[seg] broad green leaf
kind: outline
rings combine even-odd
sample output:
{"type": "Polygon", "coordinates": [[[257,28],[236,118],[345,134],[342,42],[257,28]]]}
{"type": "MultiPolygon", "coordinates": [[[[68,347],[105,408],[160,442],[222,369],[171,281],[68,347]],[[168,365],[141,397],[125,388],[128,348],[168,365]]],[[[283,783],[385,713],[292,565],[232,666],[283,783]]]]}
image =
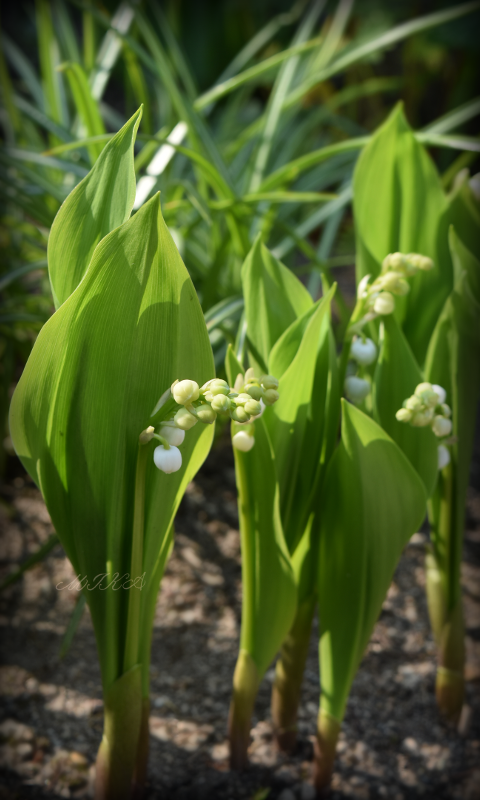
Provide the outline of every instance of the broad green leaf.
{"type": "MultiPolygon", "coordinates": [[[[234,449],[236,475],[239,498],[239,511],[242,554],[242,623],[240,647],[248,652],[254,661],[260,677],[264,674],[288,632],[295,616],[296,606],[296,594],[295,581],[281,523],[279,501],[279,490],[276,474],[274,455],[264,418],[272,414],[272,408],[267,408],[263,417],[255,421],[255,444],[250,452],[244,453],[234,449]]],[[[229,347],[226,360],[227,377],[232,385],[238,373],[243,373],[242,367],[233,354],[233,349],[229,347]]]]}
{"type": "MultiPolygon", "coordinates": [[[[99,136],[105,134],[105,127],[99,109],[97,102],[93,99],[87,77],[79,63],[67,62],[61,66],[61,70],[66,74],[70,87],[77,112],[83,124],[87,136],[99,136]]],[[[88,149],[92,166],[103,151],[101,144],[90,144],[88,149]]]]}
{"type": "Polygon", "coordinates": [[[381,328],[380,345],[380,354],[374,376],[373,393],[374,417],[384,430],[397,444],[417,471],[425,486],[427,497],[432,493],[438,475],[437,459],[438,440],[430,428],[415,428],[396,419],[395,414],[402,406],[403,401],[413,394],[416,386],[423,381],[422,375],[404,335],[393,316],[385,318],[381,328]]]}
{"type": "Polygon", "coordinates": [[[271,349],[288,326],[311,307],[313,302],[307,290],[293,274],[271,254],[258,237],[244,263],[242,269],[242,277],[247,325],[248,346],[251,365],[262,371],[266,370],[271,349]]]}
{"type": "Polygon", "coordinates": [[[411,290],[404,303],[397,301],[407,339],[419,364],[423,364],[429,340],[439,314],[452,287],[452,269],[446,241],[439,241],[440,219],[446,208],[447,203],[440,180],[432,161],[422,146],[417,141],[404,116],[402,108],[399,104],[362,153],[357,163],[354,180],[354,209],[357,243],[357,279],[367,274],[378,275],[384,256],[397,250],[404,253],[417,252],[432,257],[436,266],[431,272],[418,274],[410,280],[411,290]]]}
{"type": "Polygon", "coordinates": [[[461,594],[459,579],[465,516],[465,505],[480,390],[480,262],[465,246],[452,227],[449,238],[454,268],[455,281],[453,290],[445,305],[431,340],[426,362],[426,378],[435,383],[440,383],[447,391],[447,402],[452,406],[452,416],[454,443],[451,447],[453,471],[453,490],[455,499],[450,508],[450,523],[440,532],[439,523],[440,509],[436,501],[431,506],[431,526],[436,558],[443,573],[448,611],[452,610],[459,601],[461,594]]]}
{"type": "Polygon", "coordinates": [[[350,687],[378,616],[397,562],[403,548],[425,515],[426,496],[422,481],[400,449],[376,423],[356,408],[342,400],[342,433],[341,442],[330,464],[320,502],[322,516],[319,565],[319,607],[321,634],[319,649],[321,681],[321,708],[338,720],[342,720],[350,687]]]}
{"type": "MultiPolygon", "coordinates": [[[[92,581],[97,574],[129,573],[134,485],[139,433],[146,427],[159,397],[175,379],[191,378],[201,384],[213,376],[213,360],[203,315],[190,279],[162,217],[158,194],[132,218],[106,236],[98,245],[83,280],[42,329],[15,392],[9,416],[13,444],[27,471],[40,487],[60,539],[77,573],[92,581]]],[[[148,592],[154,591],[163,549],[186,483],[208,452],[214,430],[199,423],[187,436],[182,446],[183,468],[170,476],[158,471],[149,457],[145,507],[144,565],[148,592]]],[[[125,630],[126,592],[95,590],[87,593],[97,638],[104,680],[109,683],[121,674],[124,645],[119,632],[125,630]]]]}
{"type": "Polygon", "coordinates": [[[135,176],[133,166],[133,146],[141,115],[140,109],[105,147],[91,171],[71,193],[61,207],[52,226],[48,247],[49,274],[56,308],[62,305],[79,284],[85,274],[96,246],[107,234],[122,224],[129,218],[135,198],[135,176]]]}
{"type": "Polygon", "coordinates": [[[325,406],[328,383],[330,346],[330,305],[336,286],[314,306],[314,313],[310,309],[298,320],[294,322],[277,342],[271,354],[268,364],[270,374],[280,377],[279,390],[280,397],[265,421],[272,443],[280,488],[280,500],[282,521],[289,550],[293,552],[304,531],[311,511],[312,491],[321,459],[323,438],[325,431],[325,406]],[[292,343],[297,345],[294,354],[292,343]],[[279,376],[275,371],[278,364],[279,376]]]}

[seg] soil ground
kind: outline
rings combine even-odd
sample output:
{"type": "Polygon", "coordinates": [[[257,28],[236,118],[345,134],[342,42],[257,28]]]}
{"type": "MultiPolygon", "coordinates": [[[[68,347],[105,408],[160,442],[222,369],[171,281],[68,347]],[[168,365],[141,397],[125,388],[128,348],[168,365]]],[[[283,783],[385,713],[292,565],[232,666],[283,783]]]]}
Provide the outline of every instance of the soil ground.
{"type": "MultiPolygon", "coordinates": [[[[178,515],[176,543],[159,594],[153,639],[148,800],[240,800],[309,800],[314,794],[309,784],[319,689],[317,648],[318,626],[314,624],[301,701],[297,752],[290,759],[278,755],[273,746],[269,707],[273,668],[268,671],[260,688],[253,723],[249,770],[241,774],[228,771],[226,729],[232,676],[238,649],[241,600],[241,570],[234,470],[229,447],[218,446],[187,491],[178,515]]],[[[424,588],[424,533],[417,533],[406,547],[352,689],[340,739],[332,787],[332,800],[343,798],[423,798],[473,800],[480,797],[480,490],[470,489],[462,571],[467,638],[467,695],[459,729],[447,726],[437,715],[434,696],[435,652],[427,616],[424,588]]],[[[75,577],[60,545],[56,546],[46,559],[0,595],[2,721],[0,725],[0,798],[89,798],[93,766],[102,731],[102,695],[94,637],[89,615],[85,612],[67,656],[58,658],[62,640],[79,594],[55,587],[75,577]]],[[[54,529],[38,491],[12,458],[9,481],[2,486],[0,509],[3,531],[0,556],[0,578],[5,576],[47,539],[54,529]]],[[[478,452],[472,483],[479,487],[478,452]]]]}

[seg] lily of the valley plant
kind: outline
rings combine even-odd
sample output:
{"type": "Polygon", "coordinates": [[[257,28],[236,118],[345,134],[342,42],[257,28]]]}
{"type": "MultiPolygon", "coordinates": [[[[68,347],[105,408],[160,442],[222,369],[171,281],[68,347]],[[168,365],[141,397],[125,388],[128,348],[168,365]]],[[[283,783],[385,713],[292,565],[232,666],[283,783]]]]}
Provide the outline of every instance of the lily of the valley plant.
{"type": "Polygon", "coordinates": [[[74,569],[94,588],[96,575],[124,576],[125,591],[93,589],[85,592],[95,630],[102,677],[105,710],[104,733],[97,758],[96,799],[122,800],[144,782],[148,752],[149,670],[152,624],[159,585],[172,542],[174,517],[185,488],[209,452],[213,429],[215,399],[207,400],[207,390],[214,375],[213,358],[204,319],[195,290],[162,217],[158,194],[130,218],[135,194],[133,146],[140,117],[139,111],[106,146],[92,170],[68,197],[57,214],[48,244],[49,273],[57,310],[40,333],[14,395],[10,415],[11,438],[24,465],[41,490],[57,532],[74,569]]]}

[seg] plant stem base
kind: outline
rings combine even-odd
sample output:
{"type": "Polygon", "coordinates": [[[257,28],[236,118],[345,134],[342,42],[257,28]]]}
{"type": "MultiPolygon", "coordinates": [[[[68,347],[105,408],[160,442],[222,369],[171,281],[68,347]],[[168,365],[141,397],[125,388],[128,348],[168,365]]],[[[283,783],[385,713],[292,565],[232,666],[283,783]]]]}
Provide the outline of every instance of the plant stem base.
{"type": "Polygon", "coordinates": [[[464,675],[459,671],[450,670],[441,666],[437,668],[435,692],[437,703],[439,710],[445,717],[455,723],[458,722],[463,704],[465,691],[464,686],[464,675]]]}
{"type": "Polygon", "coordinates": [[[142,800],[145,793],[145,784],[147,775],[147,771],[149,748],[149,729],[150,699],[147,697],[142,700],[142,714],[138,741],[137,756],[133,780],[132,795],[132,800],[142,800]]]}
{"type": "Polygon", "coordinates": [[[297,734],[297,714],[301,691],[301,685],[309,646],[311,627],[315,606],[316,599],[313,597],[302,603],[299,608],[293,625],[287,637],[282,646],[281,655],[276,665],[274,682],[272,690],[271,709],[276,744],[280,751],[290,755],[295,750],[297,734]]]}
{"type": "Polygon", "coordinates": [[[314,761],[313,782],[318,796],[323,796],[330,786],[333,771],[337,741],[340,732],[341,724],[337,719],[321,709],[318,716],[316,740],[314,744],[314,761]]]}
{"type": "Polygon", "coordinates": [[[141,724],[142,706],[141,667],[137,665],[125,673],[111,685],[105,693],[104,730],[102,741],[97,755],[94,800],[131,800],[132,784],[141,724]]]}
{"type": "Polygon", "coordinates": [[[228,723],[228,732],[230,747],[230,769],[235,770],[244,770],[248,763],[247,753],[250,739],[251,718],[259,683],[258,671],[253,660],[247,651],[240,650],[233,678],[233,690],[228,723]]]}

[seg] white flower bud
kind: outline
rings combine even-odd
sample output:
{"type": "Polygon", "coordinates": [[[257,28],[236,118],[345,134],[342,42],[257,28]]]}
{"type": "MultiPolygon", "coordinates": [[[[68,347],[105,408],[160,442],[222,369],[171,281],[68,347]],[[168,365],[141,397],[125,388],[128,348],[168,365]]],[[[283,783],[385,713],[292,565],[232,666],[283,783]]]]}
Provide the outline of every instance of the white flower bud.
{"type": "Polygon", "coordinates": [[[370,274],[364,276],[360,281],[357,288],[357,299],[361,299],[365,297],[367,293],[368,286],[371,276],[370,274]]]}
{"type": "Polygon", "coordinates": [[[237,449],[243,452],[247,452],[251,450],[254,446],[255,440],[253,436],[244,431],[240,431],[232,437],[232,445],[237,449]]]}
{"type": "Polygon", "coordinates": [[[390,268],[394,270],[403,268],[405,264],[405,256],[399,252],[394,253],[387,256],[389,269],[390,268]]]}
{"type": "Polygon", "coordinates": [[[272,405],[278,400],[280,395],[275,389],[272,388],[265,391],[263,399],[265,405],[268,406],[272,405]]]}
{"type": "Polygon", "coordinates": [[[446,390],[442,387],[440,385],[434,384],[432,385],[431,386],[432,390],[437,394],[438,398],[438,403],[440,404],[444,404],[446,400],[446,390]]]}
{"type": "Polygon", "coordinates": [[[413,415],[412,411],[406,408],[400,408],[396,413],[396,418],[398,421],[406,423],[411,421],[413,415]]]}
{"type": "Polygon", "coordinates": [[[368,365],[374,362],[377,356],[377,348],[374,342],[368,338],[364,341],[360,338],[355,338],[351,346],[350,355],[359,365],[368,365]]]}
{"type": "Polygon", "coordinates": [[[250,416],[245,410],[242,406],[238,406],[232,411],[230,415],[232,419],[240,423],[248,422],[250,420],[250,416]]]}
{"type": "Polygon", "coordinates": [[[177,447],[183,443],[185,436],[185,431],[177,427],[165,426],[161,426],[159,434],[171,445],[177,447]]]}
{"type": "Polygon", "coordinates": [[[426,427],[432,422],[434,414],[434,409],[432,408],[426,409],[428,410],[418,412],[414,414],[411,421],[411,425],[415,427],[426,427]]]}
{"type": "Polygon", "coordinates": [[[262,387],[257,384],[249,383],[244,388],[244,392],[248,394],[255,400],[259,400],[264,396],[264,391],[262,387]]]}
{"type": "Polygon", "coordinates": [[[424,256],[420,256],[418,265],[421,270],[424,271],[429,271],[434,268],[434,263],[432,259],[428,257],[424,256]]]}
{"type": "Polygon", "coordinates": [[[247,383],[253,380],[255,380],[255,372],[254,368],[251,367],[246,370],[244,378],[244,382],[247,383]]]}
{"type": "Polygon", "coordinates": [[[354,376],[346,377],[345,384],[345,392],[349,400],[355,403],[361,403],[370,392],[370,384],[367,380],[354,376]]]}
{"type": "Polygon", "coordinates": [[[438,415],[434,419],[432,425],[432,429],[437,437],[442,437],[447,436],[451,433],[452,427],[452,421],[442,416],[438,415]]]}
{"type": "Polygon", "coordinates": [[[252,399],[250,395],[246,393],[243,392],[239,394],[232,401],[238,406],[243,406],[252,399]]]}
{"type": "Polygon", "coordinates": [[[438,445],[438,469],[441,470],[445,468],[450,462],[451,458],[450,452],[446,446],[442,445],[438,445]]]}
{"type": "Polygon", "coordinates": [[[216,413],[209,404],[202,404],[195,409],[196,415],[201,422],[207,424],[211,424],[215,421],[216,417],[216,413]]]}
{"type": "Polygon", "coordinates": [[[229,411],[231,407],[231,402],[229,398],[222,394],[217,394],[211,401],[211,406],[214,411],[218,413],[225,413],[229,411]]]}
{"type": "Polygon", "coordinates": [[[422,402],[420,398],[414,395],[405,401],[405,408],[414,411],[419,411],[422,407],[422,402]]]}
{"type": "Polygon", "coordinates": [[[442,403],[441,406],[442,416],[449,418],[451,415],[451,409],[449,405],[445,403],[442,403]]]}
{"type": "Polygon", "coordinates": [[[261,413],[261,406],[260,402],[252,399],[249,402],[245,403],[244,408],[247,413],[252,416],[256,416],[261,413]]]}
{"type": "Polygon", "coordinates": [[[186,431],[192,428],[197,422],[197,416],[192,415],[187,409],[183,408],[178,410],[174,417],[174,421],[176,426],[181,429],[186,431]]]}
{"type": "Polygon", "coordinates": [[[265,390],[271,390],[271,389],[275,390],[278,388],[279,382],[276,378],[270,375],[263,375],[260,379],[261,384],[265,390]]]}
{"type": "Polygon", "coordinates": [[[388,292],[381,292],[375,300],[373,307],[374,313],[381,315],[386,315],[390,314],[394,311],[395,307],[395,301],[393,296],[388,292]]]}
{"type": "Polygon", "coordinates": [[[400,296],[406,295],[410,290],[410,286],[405,280],[400,272],[389,271],[378,280],[378,284],[382,289],[393,293],[400,296]]]}
{"type": "Polygon", "coordinates": [[[430,383],[425,382],[417,386],[415,390],[415,395],[421,400],[423,404],[430,408],[434,408],[438,403],[438,396],[430,383]]]}
{"type": "Polygon", "coordinates": [[[172,391],[175,400],[178,404],[183,405],[190,403],[199,398],[199,386],[195,381],[189,380],[181,380],[173,386],[172,391]]]}
{"type": "Polygon", "coordinates": [[[432,391],[433,387],[431,383],[427,382],[424,382],[420,384],[415,388],[415,395],[420,396],[421,396],[423,392],[428,391],[432,391]]]}
{"type": "Polygon", "coordinates": [[[182,457],[180,452],[176,446],[171,446],[167,451],[162,444],[154,449],[154,462],[158,469],[168,474],[179,470],[182,465],[182,457]]]}
{"type": "Polygon", "coordinates": [[[215,396],[219,394],[228,395],[230,388],[225,380],[219,379],[214,379],[208,387],[208,391],[211,395],[215,396]]]}
{"type": "Polygon", "coordinates": [[[264,412],[266,407],[264,402],[261,398],[259,402],[260,406],[260,410],[261,409],[259,413],[252,417],[253,420],[259,419],[262,415],[264,412]]]}

